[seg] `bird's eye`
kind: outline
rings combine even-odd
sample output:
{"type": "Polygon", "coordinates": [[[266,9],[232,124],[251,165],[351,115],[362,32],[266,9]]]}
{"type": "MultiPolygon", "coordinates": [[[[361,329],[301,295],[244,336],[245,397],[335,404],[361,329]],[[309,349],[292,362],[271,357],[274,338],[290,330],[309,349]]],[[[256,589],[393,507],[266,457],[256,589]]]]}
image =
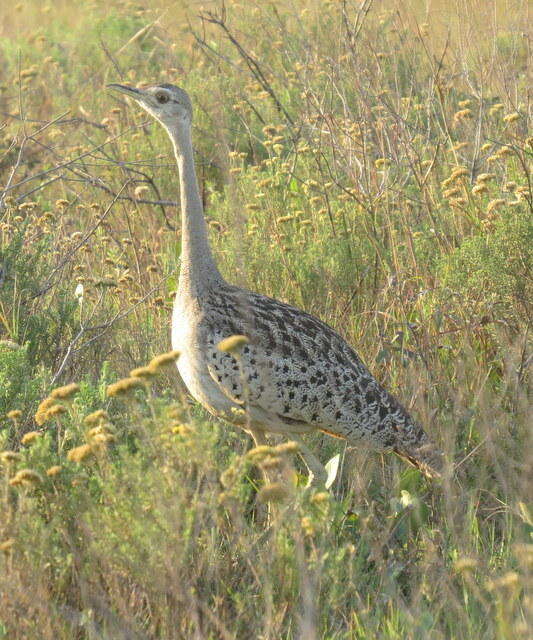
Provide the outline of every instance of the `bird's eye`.
{"type": "Polygon", "coordinates": [[[156,98],[159,103],[162,104],[167,103],[169,99],[168,95],[165,93],[161,92],[157,94],[156,93],[156,98]]]}

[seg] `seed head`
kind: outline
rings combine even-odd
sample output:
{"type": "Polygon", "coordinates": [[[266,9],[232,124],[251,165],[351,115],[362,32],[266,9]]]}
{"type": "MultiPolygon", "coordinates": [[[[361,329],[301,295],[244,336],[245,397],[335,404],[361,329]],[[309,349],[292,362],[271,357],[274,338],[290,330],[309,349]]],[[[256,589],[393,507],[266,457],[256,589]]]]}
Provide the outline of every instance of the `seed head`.
{"type": "Polygon", "coordinates": [[[468,119],[472,117],[472,113],[471,109],[467,108],[455,112],[454,117],[454,123],[458,123],[466,119],[468,119]]]}
{"type": "Polygon", "coordinates": [[[279,224],[282,224],[286,222],[289,222],[295,219],[295,216],[293,215],[284,215],[286,216],[281,216],[277,218],[276,222],[279,224]]]}
{"type": "Polygon", "coordinates": [[[482,173],[482,174],[477,175],[476,182],[480,183],[484,183],[495,178],[495,174],[491,173],[482,173]]]}
{"type": "Polygon", "coordinates": [[[501,103],[496,103],[498,104],[494,104],[489,110],[489,114],[492,115],[496,114],[500,111],[504,109],[504,105],[501,103]]]}
{"type": "Polygon", "coordinates": [[[42,435],[41,434],[41,433],[37,431],[32,431],[28,432],[22,437],[21,442],[23,445],[27,445],[32,443],[33,442],[42,435]]]}
{"type": "Polygon", "coordinates": [[[154,373],[158,373],[160,369],[166,366],[173,364],[180,357],[180,352],[176,350],[173,350],[154,357],[150,362],[148,366],[154,373]]]}
{"type": "Polygon", "coordinates": [[[10,480],[9,484],[13,486],[22,485],[31,486],[35,486],[42,483],[43,479],[41,475],[37,472],[31,469],[22,469],[17,472],[14,477],[10,480]]]}
{"type": "Polygon", "coordinates": [[[495,155],[500,158],[510,155],[513,153],[513,148],[508,145],[504,145],[499,149],[495,155]]]}
{"type": "Polygon", "coordinates": [[[246,454],[246,458],[250,459],[256,462],[268,456],[273,454],[276,450],[274,448],[268,445],[259,445],[249,450],[246,454]]]}
{"type": "Polygon", "coordinates": [[[465,167],[459,166],[461,167],[456,167],[452,172],[450,176],[451,180],[455,180],[461,177],[469,175],[469,170],[465,167]]]}
{"type": "Polygon", "coordinates": [[[50,397],[56,399],[67,399],[79,391],[80,386],[76,383],[72,383],[55,389],[50,393],[50,397]]]}
{"type": "Polygon", "coordinates": [[[454,187],[449,189],[448,189],[443,192],[443,197],[447,199],[458,195],[461,193],[461,189],[458,187],[454,187]]]}
{"type": "Polygon", "coordinates": [[[472,194],[475,195],[479,195],[483,193],[487,193],[488,192],[488,188],[486,184],[484,183],[480,183],[482,184],[476,184],[472,189],[472,194]]]}
{"type": "Polygon", "coordinates": [[[48,416],[48,412],[51,407],[55,404],[55,400],[51,397],[47,397],[40,403],[37,409],[35,416],[35,420],[38,426],[41,426],[47,420],[48,416]]]}
{"type": "Polygon", "coordinates": [[[16,422],[16,421],[22,417],[22,412],[19,410],[11,410],[6,414],[8,418],[16,422]]]}
{"type": "Polygon", "coordinates": [[[67,409],[63,406],[58,404],[56,404],[51,407],[50,408],[47,413],[47,417],[49,417],[58,416],[63,414],[66,413],[67,409]]]}
{"type": "Polygon", "coordinates": [[[249,343],[249,339],[245,336],[236,334],[222,340],[217,344],[217,348],[221,351],[229,353],[233,355],[237,353],[248,343],[249,343]]]}
{"type": "Polygon", "coordinates": [[[465,198],[461,197],[456,197],[458,198],[453,198],[449,200],[450,205],[453,207],[459,207],[459,208],[464,206],[467,204],[467,200],[465,198]]]}
{"type": "Polygon", "coordinates": [[[516,121],[520,118],[520,114],[518,112],[514,112],[503,117],[503,121],[509,124],[510,124],[516,121]]]}
{"type": "Polygon", "coordinates": [[[264,135],[267,136],[274,136],[277,132],[276,127],[273,125],[266,125],[262,130],[264,135]]]}
{"type": "Polygon", "coordinates": [[[149,366],[139,367],[134,369],[130,371],[130,377],[139,378],[149,379],[154,377],[157,373],[149,366]]]}
{"type": "Polygon", "coordinates": [[[135,389],[144,388],[144,384],[141,378],[129,377],[120,380],[112,384],[107,387],[106,393],[108,397],[117,397],[126,394],[135,389]]]}
{"type": "Polygon", "coordinates": [[[92,446],[88,444],[84,444],[70,450],[67,455],[67,459],[72,462],[80,463],[84,460],[89,456],[93,454],[93,450],[92,446]]]}
{"type": "Polygon", "coordinates": [[[294,454],[298,452],[300,447],[298,443],[294,441],[290,441],[277,445],[273,450],[279,454],[294,454]]]}
{"type": "Polygon", "coordinates": [[[62,467],[59,465],[55,465],[47,469],[46,474],[47,476],[52,477],[56,476],[57,475],[62,471],[62,467]]]}
{"type": "Polygon", "coordinates": [[[101,431],[101,432],[93,434],[91,441],[92,445],[100,446],[104,446],[115,441],[115,436],[109,432],[101,431]]]}
{"type": "Polygon", "coordinates": [[[20,458],[20,454],[10,450],[7,450],[0,453],[0,461],[5,464],[11,464],[17,462],[20,458]]]}
{"type": "Polygon", "coordinates": [[[506,199],[494,199],[489,202],[487,206],[487,214],[492,212],[506,203],[506,199]]]}
{"type": "Polygon", "coordinates": [[[109,416],[105,410],[100,409],[86,416],[83,420],[84,424],[89,426],[96,425],[107,420],[109,416]]]}
{"type": "Polygon", "coordinates": [[[261,468],[266,469],[279,469],[283,467],[284,462],[282,456],[268,456],[260,462],[261,468]]]}

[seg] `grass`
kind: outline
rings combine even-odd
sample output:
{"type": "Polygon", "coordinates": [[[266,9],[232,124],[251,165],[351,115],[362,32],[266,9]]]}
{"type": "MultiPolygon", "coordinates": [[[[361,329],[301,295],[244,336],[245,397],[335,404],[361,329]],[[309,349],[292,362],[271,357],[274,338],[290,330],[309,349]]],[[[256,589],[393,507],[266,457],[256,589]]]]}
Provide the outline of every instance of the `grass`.
{"type": "Polygon", "coordinates": [[[312,639],[525,638],[530,634],[532,560],[530,363],[532,214],[530,108],[526,3],[433,2],[428,10],[415,1],[226,3],[225,15],[217,3],[88,1],[81,11],[68,2],[29,2],[0,7],[0,552],[0,638],[299,638],[312,639]],[[105,82],[177,82],[191,93],[196,110],[194,131],[199,179],[217,262],[229,280],[298,305],[330,323],[354,345],[377,377],[400,397],[444,450],[453,474],[437,486],[398,460],[351,448],[322,435],[309,441],[323,462],[341,454],[338,474],[329,492],[307,494],[298,460],[292,453],[271,449],[263,458],[250,456],[248,436],[211,418],[189,400],[172,367],[134,383],[116,383],[169,347],[170,314],[179,260],[177,172],[165,132],[139,111],[104,91],[105,82]],[[258,500],[271,501],[272,522],[267,528],[258,519],[258,500]],[[261,488],[260,467],[266,464],[278,486],[261,488]]]}

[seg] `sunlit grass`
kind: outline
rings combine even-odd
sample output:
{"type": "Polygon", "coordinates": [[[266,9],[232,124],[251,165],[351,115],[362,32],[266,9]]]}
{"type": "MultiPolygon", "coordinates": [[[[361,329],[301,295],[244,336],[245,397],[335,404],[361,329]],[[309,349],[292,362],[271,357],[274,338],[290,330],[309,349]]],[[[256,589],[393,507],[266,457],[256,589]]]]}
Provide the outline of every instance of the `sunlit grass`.
{"type": "MultiPolygon", "coordinates": [[[[0,7],[0,445],[0,638],[441,638],[517,638],[529,636],[532,514],[529,506],[531,455],[529,384],[533,230],[530,123],[525,3],[495,2],[488,20],[486,4],[436,2],[427,12],[417,3],[325,2],[225,3],[228,34],[211,20],[218,3],[110,2],[44,4],[32,1],[0,7]],[[179,266],[178,174],[166,134],[143,113],[104,91],[104,85],[116,81],[179,83],[190,92],[195,105],[194,134],[198,174],[214,252],[227,280],[301,306],[329,323],[352,343],[377,377],[401,398],[444,450],[453,474],[437,487],[393,458],[342,447],[340,441],[316,435],[311,444],[324,462],[340,452],[339,471],[329,493],[306,493],[294,443],[253,450],[246,434],[211,419],[189,401],[173,367],[179,353],[168,352],[170,317],[179,266]],[[270,524],[261,519],[261,501],[271,504],[270,524]]],[[[236,335],[224,348],[238,350],[245,338],[236,335]]]]}

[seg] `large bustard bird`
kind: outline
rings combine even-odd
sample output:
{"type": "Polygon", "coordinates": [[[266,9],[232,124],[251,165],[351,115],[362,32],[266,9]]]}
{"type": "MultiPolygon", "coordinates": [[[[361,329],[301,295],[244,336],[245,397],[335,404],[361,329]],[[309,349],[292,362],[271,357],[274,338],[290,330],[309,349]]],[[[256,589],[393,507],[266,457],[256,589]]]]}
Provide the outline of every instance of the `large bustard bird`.
{"type": "Polygon", "coordinates": [[[164,126],[173,144],[179,172],[182,221],[181,267],[172,320],[172,347],[181,352],[178,362],[178,369],[190,394],[210,412],[249,431],[257,444],[266,443],[265,432],[285,434],[299,443],[299,449],[314,484],[322,484],[325,478],[324,467],[299,436],[318,430],[345,439],[352,445],[368,447],[380,451],[393,451],[419,468],[430,477],[439,476],[441,456],[422,429],[394,397],[383,388],[368,371],[356,353],[338,333],[312,315],[277,300],[228,284],[219,273],[211,251],[196,177],[191,136],[192,108],[190,98],[183,89],[166,83],[142,89],[116,84],[108,86],[129,96],[164,126]],[[232,335],[244,335],[249,339],[235,356],[216,348],[220,341],[232,335]]]}

